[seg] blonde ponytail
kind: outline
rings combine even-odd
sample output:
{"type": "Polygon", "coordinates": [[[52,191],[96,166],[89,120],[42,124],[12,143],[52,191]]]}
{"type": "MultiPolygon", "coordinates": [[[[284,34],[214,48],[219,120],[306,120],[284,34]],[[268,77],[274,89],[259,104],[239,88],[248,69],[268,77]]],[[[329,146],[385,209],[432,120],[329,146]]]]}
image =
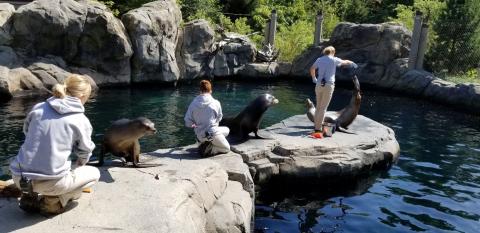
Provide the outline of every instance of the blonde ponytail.
{"type": "Polygon", "coordinates": [[[53,95],[54,97],[59,98],[64,98],[66,95],[66,86],[63,84],[55,84],[52,89],[53,95]]]}
{"type": "Polygon", "coordinates": [[[68,95],[69,96],[80,98],[86,96],[90,96],[92,88],[90,83],[87,78],[81,75],[73,74],[64,80],[64,84],[57,84],[52,88],[53,96],[57,98],[64,98],[68,95]]]}

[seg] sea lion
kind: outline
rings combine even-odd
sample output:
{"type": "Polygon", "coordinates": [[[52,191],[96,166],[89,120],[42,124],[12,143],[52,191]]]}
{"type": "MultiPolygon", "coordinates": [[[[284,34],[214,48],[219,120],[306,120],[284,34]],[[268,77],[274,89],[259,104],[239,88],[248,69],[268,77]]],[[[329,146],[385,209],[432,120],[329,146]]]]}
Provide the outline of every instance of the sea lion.
{"type": "MultiPolygon", "coordinates": [[[[360,107],[361,102],[360,85],[357,76],[353,74],[352,79],[354,84],[354,88],[351,99],[349,103],[346,107],[339,111],[335,112],[333,116],[326,116],[323,122],[333,124],[335,128],[335,130],[346,133],[352,133],[346,130],[350,124],[351,124],[358,114],[360,107]]],[[[307,117],[314,123],[315,108],[309,98],[306,100],[307,112],[307,117]]]]}
{"type": "Polygon", "coordinates": [[[225,118],[220,121],[220,126],[227,126],[230,130],[229,139],[240,140],[245,140],[249,138],[249,133],[253,132],[255,134],[255,138],[262,139],[258,134],[259,126],[264,113],[269,107],[278,103],[279,101],[273,95],[267,94],[262,94],[255,99],[242,111],[234,118],[225,118]]]}
{"type": "Polygon", "coordinates": [[[118,157],[124,158],[126,162],[132,162],[135,167],[139,167],[152,166],[147,164],[139,165],[140,148],[139,139],[145,135],[150,135],[156,133],[156,130],[152,121],[144,117],[140,117],[132,120],[126,119],[121,119],[114,122],[107,130],[104,136],[98,163],[95,166],[102,166],[104,162],[104,158],[105,154],[110,153],[118,157]]]}

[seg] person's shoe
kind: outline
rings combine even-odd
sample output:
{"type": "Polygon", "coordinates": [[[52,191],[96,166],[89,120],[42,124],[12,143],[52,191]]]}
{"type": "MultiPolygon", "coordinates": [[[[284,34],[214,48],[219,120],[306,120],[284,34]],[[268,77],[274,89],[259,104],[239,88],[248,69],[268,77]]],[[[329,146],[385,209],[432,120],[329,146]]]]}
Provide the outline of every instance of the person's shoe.
{"type": "Polygon", "coordinates": [[[26,212],[31,213],[38,213],[40,210],[41,201],[40,201],[37,193],[31,193],[33,194],[26,193],[22,193],[22,194],[19,201],[19,207],[26,212]]]}
{"type": "Polygon", "coordinates": [[[44,196],[41,202],[40,207],[40,213],[45,216],[56,215],[63,213],[65,210],[66,209],[62,206],[59,198],[54,196],[44,196]]]}

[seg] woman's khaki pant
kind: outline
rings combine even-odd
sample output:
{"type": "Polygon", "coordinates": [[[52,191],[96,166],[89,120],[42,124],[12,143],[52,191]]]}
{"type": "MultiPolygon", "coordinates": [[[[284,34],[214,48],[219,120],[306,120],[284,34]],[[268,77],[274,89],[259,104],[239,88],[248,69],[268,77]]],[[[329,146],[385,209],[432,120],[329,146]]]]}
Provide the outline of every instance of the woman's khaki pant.
{"type": "MultiPolygon", "coordinates": [[[[82,166],[70,171],[67,175],[61,178],[53,180],[33,180],[32,183],[33,187],[33,191],[42,195],[49,196],[58,196],[62,206],[65,207],[70,200],[73,199],[79,198],[81,194],[83,189],[88,188],[94,185],[99,180],[100,176],[100,172],[96,167],[88,166],[82,166]]],[[[16,185],[16,186],[20,188],[20,181],[21,177],[17,176],[14,176],[13,179],[16,185]]]]}
{"type": "Polygon", "coordinates": [[[323,130],[322,126],[327,108],[331,100],[334,89],[334,85],[328,84],[327,84],[323,86],[319,85],[316,85],[315,89],[316,97],[316,107],[314,123],[315,127],[315,130],[319,130],[319,131],[323,130]]]}

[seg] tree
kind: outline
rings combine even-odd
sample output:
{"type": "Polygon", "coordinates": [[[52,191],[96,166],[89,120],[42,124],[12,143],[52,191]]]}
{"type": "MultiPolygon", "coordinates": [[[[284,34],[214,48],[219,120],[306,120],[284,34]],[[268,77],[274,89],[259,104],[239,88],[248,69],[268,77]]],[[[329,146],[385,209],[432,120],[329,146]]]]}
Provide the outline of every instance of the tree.
{"type": "Polygon", "coordinates": [[[433,70],[437,72],[445,70],[452,74],[463,73],[479,66],[480,52],[480,19],[478,15],[480,8],[480,2],[477,0],[446,0],[446,6],[433,26],[436,33],[437,37],[431,47],[430,52],[427,56],[429,59],[433,70]]]}

